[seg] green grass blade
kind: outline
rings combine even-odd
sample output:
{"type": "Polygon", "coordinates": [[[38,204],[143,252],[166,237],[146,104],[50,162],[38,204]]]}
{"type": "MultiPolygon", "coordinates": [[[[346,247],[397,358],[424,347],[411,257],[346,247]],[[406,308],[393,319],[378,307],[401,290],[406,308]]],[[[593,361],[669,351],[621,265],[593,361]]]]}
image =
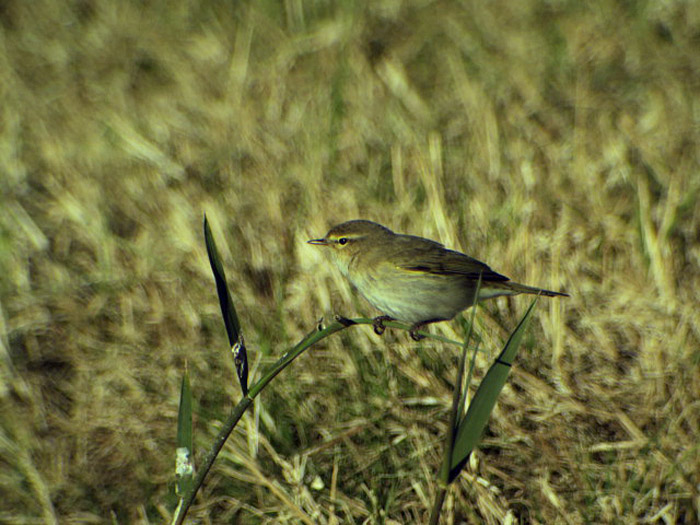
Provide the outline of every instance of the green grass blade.
{"type": "Polygon", "coordinates": [[[205,242],[210,263],[215,280],[221,308],[230,345],[232,346],[237,342],[240,331],[240,325],[236,311],[228,289],[225,273],[217,247],[207,219],[205,214],[204,219],[204,228],[205,242]]]}
{"type": "Polygon", "coordinates": [[[248,371],[247,352],[241,331],[238,316],[228,288],[224,268],[205,214],[204,219],[204,230],[205,242],[210,263],[215,280],[219,301],[226,330],[231,347],[238,376],[244,397],[248,393],[248,371]]]}
{"type": "MultiPolygon", "coordinates": [[[[459,408],[458,417],[454,431],[455,435],[465,416],[464,409],[467,400],[469,387],[472,379],[479,345],[481,339],[477,340],[471,358],[467,378],[462,390],[459,402],[459,408]]],[[[466,346],[471,339],[473,334],[476,318],[477,303],[475,299],[471,309],[469,324],[467,328],[467,339],[463,350],[465,354],[463,359],[466,359],[466,346]]],[[[482,283],[482,275],[480,274],[475,294],[475,298],[479,296],[482,283]]],[[[461,365],[463,372],[464,368],[464,361],[461,365]]],[[[464,318],[462,317],[462,323],[464,323],[464,318]]]]}
{"type": "MultiPolygon", "coordinates": [[[[472,336],[475,318],[476,306],[476,299],[479,295],[482,279],[480,273],[472,307],[470,322],[466,329],[466,338],[462,345],[462,349],[453,395],[453,401],[450,413],[450,418],[441,467],[439,473],[439,485],[435,495],[429,523],[435,525],[439,524],[442,507],[447,493],[449,484],[452,480],[451,475],[451,468],[455,447],[455,442],[463,416],[463,408],[467,394],[477,350],[475,347],[472,357],[468,380],[464,383],[464,375],[469,342],[472,336]]],[[[461,322],[465,325],[466,321],[460,316],[461,322]]]]}
{"type": "Polygon", "coordinates": [[[177,428],[176,476],[177,480],[176,487],[177,496],[182,497],[190,489],[192,482],[194,473],[193,454],[193,436],[192,413],[192,396],[187,368],[182,378],[180,403],[179,408],[177,428]]]}
{"type": "MultiPolygon", "coordinates": [[[[470,319],[470,323],[466,328],[466,338],[462,346],[462,350],[456,378],[447,436],[446,437],[446,443],[442,465],[439,475],[440,479],[445,485],[449,483],[449,476],[451,468],[455,442],[459,426],[463,417],[463,407],[466,396],[471,375],[471,371],[465,387],[464,380],[464,374],[469,343],[471,339],[475,319],[476,305],[476,299],[472,305],[470,319]]],[[[480,273],[474,298],[478,297],[481,286],[482,278],[480,273]]],[[[472,368],[476,354],[474,351],[472,361],[472,368]]],[[[435,508],[439,516],[440,508],[436,506],[435,508]]],[[[466,325],[466,321],[461,317],[462,322],[466,325]]]]}
{"type": "MultiPolygon", "coordinates": [[[[337,332],[358,324],[373,325],[373,319],[349,319],[338,317],[326,327],[319,325],[292,348],[285,353],[257,382],[253,384],[248,394],[244,396],[223,424],[210,450],[202,459],[191,488],[181,499],[173,515],[172,524],[177,525],[182,523],[197,493],[214,462],[229,436],[245,412],[253,403],[253,399],[285,368],[310,347],[316,343],[337,332]]],[[[402,329],[409,330],[407,325],[402,329]]]]}
{"type": "Polygon", "coordinates": [[[453,450],[449,481],[453,481],[458,475],[466,462],[470,454],[477,444],[489,419],[491,413],[510,371],[513,362],[537,299],[535,299],[515,330],[510,337],[504,348],[482,381],[470,404],[466,414],[459,426],[453,450]]]}

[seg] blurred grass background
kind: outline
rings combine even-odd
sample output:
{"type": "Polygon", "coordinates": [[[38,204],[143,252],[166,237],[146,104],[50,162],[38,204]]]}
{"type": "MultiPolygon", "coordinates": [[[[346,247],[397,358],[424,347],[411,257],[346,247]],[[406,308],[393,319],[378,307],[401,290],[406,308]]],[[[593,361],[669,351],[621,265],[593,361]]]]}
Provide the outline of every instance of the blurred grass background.
{"type": "MultiPolygon", "coordinates": [[[[0,373],[0,522],[19,523],[161,522],[172,510],[177,405],[181,375],[187,362],[196,400],[196,447],[201,454],[239,396],[201,233],[202,212],[211,219],[248,343],[253,376],[313,327],[321,316],[373,314],[306,239],[323,235],[332,224],[354,218],[370,218],[400,232],[428,236],[476,257],[519,282],[570,292],[570,300],[541,300],[524,349],[496,409],[482,445],[446,502],[445,523],[697,522],[700,504],[700,204],[700,3],[680,1],[378,1],[188,2],[3,0],[0,4],[0,373]]],[[[428,342],[418,345],[400,331],[377,338],[368,327],[356,327],[307,353],[272,385],[230,440],[190,515],[203,523],[424,523],[434,490],[459,349],[428,342]]],[[[522,297],[487,302],[477,313],[484,347],[496,352],[530,302],[522,297]]],[[[453,337],[463,337],[455,321],[430,328],[453,337]]],[[[476,368],[479,379],[490,361],[485,355],[476,368]]]]}

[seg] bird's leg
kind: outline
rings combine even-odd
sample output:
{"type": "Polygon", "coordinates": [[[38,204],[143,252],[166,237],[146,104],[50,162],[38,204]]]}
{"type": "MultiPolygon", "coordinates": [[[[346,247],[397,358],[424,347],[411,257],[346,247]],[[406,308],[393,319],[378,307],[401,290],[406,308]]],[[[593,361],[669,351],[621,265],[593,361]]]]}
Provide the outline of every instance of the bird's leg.
{"type": "Polygon", "coordinates": [[[418,334],[416,331],[426,325],[423,323],[416,323],[410,328],[409,333],[411,337],[414,341],[419,341],[425,338],[425,336],[418,334]]]}
{"type": "Polygon", "coordinates": [[[374,332],[378,335],[382,335],[385,330],[384,321],[391,321],[395,319],[390,316],[384,315],[373,318],[373,322],[374,332]]]}
{"type": "Polygon", "coordinates": [[[419,341],[425,338],[425,336],[417,333],[418,330],[428,325],[429,324],[442,321],[446,319],[429,319],[431,320],[421,321],[413,324],[409,330],[409,334],[414,341],[419,341]]]}

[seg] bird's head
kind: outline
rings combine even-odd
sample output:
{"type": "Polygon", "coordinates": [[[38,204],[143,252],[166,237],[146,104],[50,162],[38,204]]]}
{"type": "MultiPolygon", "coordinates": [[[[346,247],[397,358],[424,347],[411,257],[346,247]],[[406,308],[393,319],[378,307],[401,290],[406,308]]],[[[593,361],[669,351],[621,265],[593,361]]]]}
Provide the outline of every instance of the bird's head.
{"type": "Polygon", "coordinates": [[[391,230],[375,222],[364,220],[352,220],[337,225],[331,228],[323,238],[309,240],[308,243],[330,249],[339,268],[346,274],[350,261],[356,256],[381,246],[384,240],[394,234],[391,230]]]}

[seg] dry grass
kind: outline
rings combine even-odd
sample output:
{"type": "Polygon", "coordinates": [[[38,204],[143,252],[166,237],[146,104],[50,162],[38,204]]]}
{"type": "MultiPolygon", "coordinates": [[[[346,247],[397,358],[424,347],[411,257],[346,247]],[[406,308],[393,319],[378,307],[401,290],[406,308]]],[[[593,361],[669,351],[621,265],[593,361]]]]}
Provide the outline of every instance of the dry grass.
{"type": "MultiPolygon", "coordinates": [[[[448,499],[445,523],[697,522],[700,479],[700,204],[700,4],[693,2],[506,2],[254,2],[20,1],[3,2],[0,12],[0,332],[0,522],[161,522],[172,509],[175,427],[180,376],[188,362],[197,405],[196,440],[202,451],[239,395],[201,235],[202,212],[207,211],[225,261],[256,372],[330,312],[373,313],[305,241],[344,219],[367,217],[404,232],[430,236],[479,258],[518,281],[571,292],[572,299],[540,301],[526,347],[497,407],[484,442],[448,499]]],[[[401,523],[425,521],[435,483],[458,351],[432,344],[417,346],[402,332],[378,338],[366,328],[356,328],[309,352],[279,378],[230,441],[191,514],[203,523],[401,523]]],[[[478,315],[486,345],[496,350],[529,303],[525,298],[488,302],[478,315]]],[[[457,322],[431,328],[459,338],[457,322]]]]}

